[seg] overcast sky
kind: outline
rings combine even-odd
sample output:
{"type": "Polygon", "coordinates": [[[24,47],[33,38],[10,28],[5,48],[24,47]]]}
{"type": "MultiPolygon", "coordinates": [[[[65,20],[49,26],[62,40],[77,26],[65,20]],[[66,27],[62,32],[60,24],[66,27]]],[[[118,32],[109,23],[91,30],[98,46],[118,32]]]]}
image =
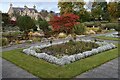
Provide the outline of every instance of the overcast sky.
{"type": "MultiPolygon", "coordinates": [[[[41,11],[41,9],[45,9],[49,11],[51,10],[57,12],[58,14],[59,10],[57,4],[58,4],[58,0],[0,0],[0,11],[4,12],[2,13],[7,13],[10,6],[10,3],[14,4],[13,5],[13,7],[24,7],[24,5],[28,6],[29,8],[33,8],[34,5],[36,5],[36,9],[39,11],[41,11]]],[[[83,0],[87,2],[90,0],[83,0]]]]}

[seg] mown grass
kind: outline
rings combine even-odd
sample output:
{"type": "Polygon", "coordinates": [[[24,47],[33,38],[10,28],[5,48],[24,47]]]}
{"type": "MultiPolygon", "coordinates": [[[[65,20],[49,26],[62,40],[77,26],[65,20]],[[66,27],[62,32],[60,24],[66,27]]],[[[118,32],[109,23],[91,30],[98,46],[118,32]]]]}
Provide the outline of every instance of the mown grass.
{"type": "Polygon", "coordinates": [[[107,40],[113,40],[117,41],[120,40],[120,38],[116,38],[103,36],[99,36],[95,37],[95,38],[107,40]]]}
{"type": "Polygon", "coordinates": [[[99,36],[95,37],[95,38],[107,40],[112,40],[119,41],[120,39],[120,38],[116,38],[103,36],[99,36]]]}
{"type": "Polygon", "coordinates": [[[22,53],[22,49],[19,49],[8,51],[3,52],[2,55],[3,58],[9,61],[26,70],[36,76],[40,78],[73,78],[78,75],[79,75],[84,72],[94,68],[104,63],[117,57],[118,57],[118,48],[117,48],[104,52],[101,53],[84,59],[76,61],[76,62],[63,66],[59,66],[54,64],[52,64],[41,59],[36,58],[32,56],[28,55],[22,53]]]}

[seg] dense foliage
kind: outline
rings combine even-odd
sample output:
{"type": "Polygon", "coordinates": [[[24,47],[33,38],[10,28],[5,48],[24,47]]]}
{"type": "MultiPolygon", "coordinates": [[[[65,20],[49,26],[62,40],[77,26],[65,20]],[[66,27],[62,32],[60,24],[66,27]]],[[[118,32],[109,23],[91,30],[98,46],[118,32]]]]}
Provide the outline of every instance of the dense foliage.
{"type": "Polygon", "coordinates": [[[103,24],[102,23],[101,28],[106,29],[106,27],[109,31],[111,29],[115,29],[119,28],[119,27],[118,23],[105,23],[107,24],[103,24]]]}
{"type": "Polygon", "coordinates": [[[32,18],[26,15],[24,16],[20,16],[17,21],[17,24],[21,31],[24,31],[25,37],[25,39],[29,39],[28,36],[28,34],[30,30],[31,29],[35,30],[36,27],[35,22],[33,19],[30,19],[32,18]]]}
{"type": "Polygon", "coordinates": [[[2,18],[3,24],[2,25],[3,27],[10,24],[10,18],[8,14],[6,13],[2,13],[2,18]]]}
{"type": "Polygon", "coordinates": [[[9,44],[9,42],[7,38],[0,38],[0,46],[5,46],[9,44]]]}
{"type": "Polygon", "coordinates": [[[43,20],[39,21],[39,28],[45,32],[47,32],[51,30],[49,27],[49,25],[47,21],[46,20],[43,20]]]}
{"type": "Polygon", "coordinates": [[[52,18],[51,19],[49,23],[51,24],[55,32],[56,31],[68,33],[70,33],[71,32],[74,25],[78,24],[77,20],[79,19],[79,16],[78,16],[74,14],[64,14],[61,16],[55,16],[52,18]]]}
{"type": "Polygon", "coordinates": [[[79,25],[75,25],[73,29],[73,32],[76,34],[81,35],[79,34],[84,34],[86,30],[86,26],[83,24],[77,24],[79,25]]]}
{"type": "Polygon", "coordinates": [[[20,29],[20,30],[24,31],[28,31],[30,29],[34,29],[36,27],[35,24],[34,20],[30,18],[30,17],[26,15],[27,16],[20,16],[17,21],[17,24],[20,29]]]}
{"type": "Polygon", "coordinates": [[[91,20],[90,19],[90,13],[84,8],[85,2],[82,0],[79,2],[60,2],[59,1],[58,6],[60,10],[60,14],[63,15],[61,14],[73,13],[79,16],[80,16],[80,17],[79,21],[82,22],[91,20]]]}

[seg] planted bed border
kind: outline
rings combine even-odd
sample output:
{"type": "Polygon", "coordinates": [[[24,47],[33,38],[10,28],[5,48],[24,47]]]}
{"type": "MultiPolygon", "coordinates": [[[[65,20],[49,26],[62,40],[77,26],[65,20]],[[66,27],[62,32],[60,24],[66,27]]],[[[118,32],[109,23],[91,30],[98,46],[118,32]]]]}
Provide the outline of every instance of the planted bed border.
{"type": "Polygon", "coordinates": [[[77,53],[73,55],[68,56],[68,55],[63,56],[62,58],[58,58],[54,56],[50,55],[49,55],[46,53],[38,53],[34,50],[37,48],[41,49],[47,47],[54,45],[56,45],[69,42],[69,40],[59,42],[50,44],[51,43],[47,44],[46,44],[38,46],[31,46],[30,48],[24,49],[23,50],[23,51],[25,54],[34,56],[41,59],[45,59],[44,60],[49,62],[52,63],[59,65],[62,65],[69,64],[76,61],[90,56],[103,52],[107,50],[110,50],[116,48],[116,46],[112,43],[108,43],[104,41],[105,42],[97,42],[89,40],[85,40],[81,39],[83,40],[75,40],[77,41],[92,42],[96,43],[96,44],[100,45],[100,47],[92,49],[91,51],[86,51],[82,53],[77,53]]]}

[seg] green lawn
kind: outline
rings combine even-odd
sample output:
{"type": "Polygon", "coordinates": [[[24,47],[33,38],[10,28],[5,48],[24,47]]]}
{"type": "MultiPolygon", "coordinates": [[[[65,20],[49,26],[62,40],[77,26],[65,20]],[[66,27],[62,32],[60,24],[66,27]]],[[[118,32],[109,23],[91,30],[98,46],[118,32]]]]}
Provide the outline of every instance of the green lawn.
{"type": "Polygon", "coordinates": [[[75,62],[64,66],[60,66],[53,64],[47,62],[41,59],[36,58],[32,56],[28,55],[22,53],[22,49],[18,49],[4,52],[2,54],[3,56],[2,57],[7,60],[11,62],[33,74],[36,76],[37,76],[41,78],[73,78],[78,75],[79,75],[84,72],[89,70],[102,64],[117,57],[118,57],[118,48],[114,49],[104,52],[101,53],[87,58],[80,60],[79,60],[75,62]]]}
{"type": "Polygon", "coordinates": [[[117,41],[120,40],[120,38],[116,38],[103,36],[99,36],[95,37],[95,38],[107,40],[113,40],[117,41]]]}

